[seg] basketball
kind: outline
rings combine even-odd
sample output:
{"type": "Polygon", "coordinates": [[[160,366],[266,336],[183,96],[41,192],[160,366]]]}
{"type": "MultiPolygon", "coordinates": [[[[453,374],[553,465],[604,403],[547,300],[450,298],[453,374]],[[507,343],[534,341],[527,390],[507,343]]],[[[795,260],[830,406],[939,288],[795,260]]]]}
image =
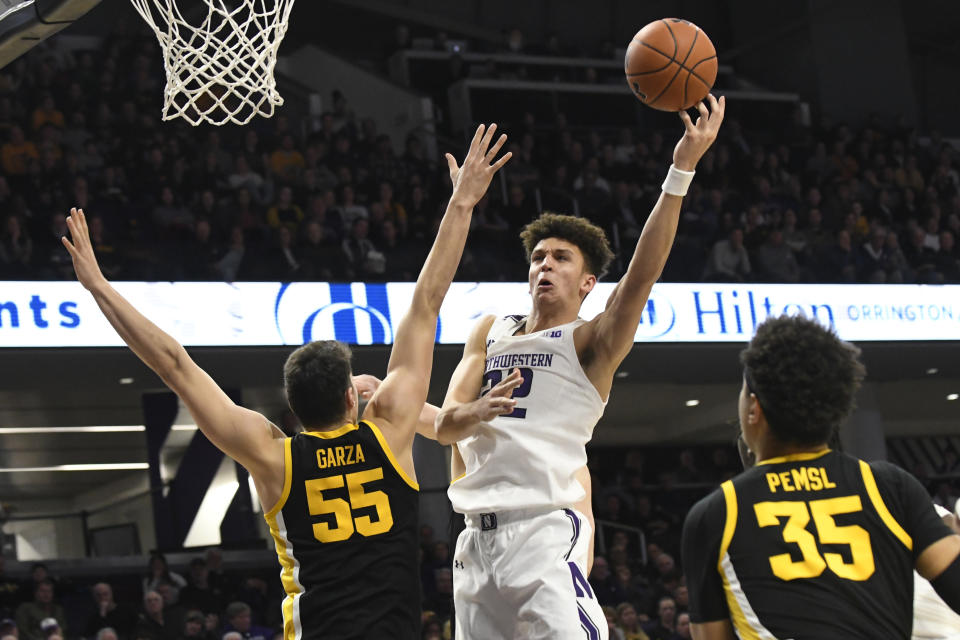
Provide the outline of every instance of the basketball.
{"type": "Polygon", "coordinates": [[[716,51],[707,34],[691,22],[676,18],[666,18],[649,23],[636,34],[627,49],[625,60],[625,72],[628,85],[641,102],[656,109],[666,111],[678,111],[690,108],[707,96],[715,81],[718,68],[716,51]]]}

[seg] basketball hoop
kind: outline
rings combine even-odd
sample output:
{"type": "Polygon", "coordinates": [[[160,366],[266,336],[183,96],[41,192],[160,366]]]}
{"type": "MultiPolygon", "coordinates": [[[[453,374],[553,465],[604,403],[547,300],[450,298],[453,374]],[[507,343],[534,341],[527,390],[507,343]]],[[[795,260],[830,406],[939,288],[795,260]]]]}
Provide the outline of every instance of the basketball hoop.
{"type": "Polygon", "coordinates": [[[135,8],[154,31],[163,51],[166,80],[162,117],[164,121],[182,117],[195,126],[205,123],[220,125],[228,123],[245,124],[255,116],[272,117],[274,108],[284,103],[277,89],[274,74],[278,49],[287,29],[289,16],[294,0],[206,0],[202,3],[190,0],[186,6],[206,6],[206,15],[196,26],[186,19],[174,0],[131,0],[135,8]]]}

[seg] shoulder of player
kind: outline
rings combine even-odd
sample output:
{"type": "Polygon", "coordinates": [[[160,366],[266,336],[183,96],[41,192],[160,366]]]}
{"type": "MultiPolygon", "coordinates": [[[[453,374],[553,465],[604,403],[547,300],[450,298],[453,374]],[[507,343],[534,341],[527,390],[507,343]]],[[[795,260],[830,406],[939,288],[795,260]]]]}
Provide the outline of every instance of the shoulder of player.
{"type": "Polygon", "coordinates": [[[892,463],[885,461],[873,461],[867,462],[858,460],[858,464],[866,464],[869,468],[880,493],[887,496],[891,493],[898,493],[919,487],[926,496],[926,491],[914,476],[902,468],[892,463]]]}
{"type": "Polygon", "coordinates": [[[718,487],[710,493],[696,502],[691,508],[686,517],[684,528],[693,527],[709,526],[713,524],[718,524],[722,525],[725,519],[725,514],[726,508],[724,495],[721,487],[718,487]]]}
{"type": "Polygon", "coordinates": [[[488,314],[483,316],[474,324],[467,342],[465,346],[465,352],[469,353],[478,352],[486,353],[486,347],[487,337],[494,324],[498,319],[496,315],[488,314]]]}

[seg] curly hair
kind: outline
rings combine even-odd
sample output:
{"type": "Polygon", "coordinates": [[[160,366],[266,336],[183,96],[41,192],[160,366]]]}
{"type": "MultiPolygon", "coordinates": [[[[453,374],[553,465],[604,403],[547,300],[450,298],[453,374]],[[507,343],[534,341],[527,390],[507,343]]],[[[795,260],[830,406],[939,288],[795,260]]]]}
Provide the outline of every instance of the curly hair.
{"type": "Polygon", "coordinates": [[[526,254],[528,263],[535,247],[541,240],[552,237],[562,239],[578,247],[583,255],[587,272],[599,278],[606,274],[608,268],[614,257],[610,244],[603,229],[582,218],[548,212],[544,212],[535,220],[526,225],[520,235],[526,254]]]}
{"type": "Polygon", "coordinates": [[[748,388],[756,396],[774,436],[780,442],[808,446],[827,443],[834,439],[841,425],[855,407],[855,396],[866,373],[865,368],[859,359],[860,349],[840,339],[835,332],[804,316],[782,316],[767,320],[759,326],[753,339],[740,355],[748,388]]]}
{"type": "Polygon", "coordinates": [[[352,385],[351,350],[346,344],[331,340],[310,342],[292,352],[284,365],[284,387],[289,407],[305,428],[327,426],[342,418],[346,410],[345,392],[352,385]]]}

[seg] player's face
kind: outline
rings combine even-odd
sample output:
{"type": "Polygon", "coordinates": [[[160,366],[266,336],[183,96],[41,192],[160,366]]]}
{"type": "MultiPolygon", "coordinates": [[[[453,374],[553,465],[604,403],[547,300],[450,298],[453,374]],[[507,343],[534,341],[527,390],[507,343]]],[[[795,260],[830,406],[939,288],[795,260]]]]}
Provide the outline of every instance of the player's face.
{"type": "Polygon", "coordinates": [[[572,243],[558,238],[546,238],[537,244],[531,254],[528,278],[530,290],[535,305],[544,302],[568,301],[578,305],[596,282],[595,276],[586,273],[584,258],[579,248],[572,243]]]}

